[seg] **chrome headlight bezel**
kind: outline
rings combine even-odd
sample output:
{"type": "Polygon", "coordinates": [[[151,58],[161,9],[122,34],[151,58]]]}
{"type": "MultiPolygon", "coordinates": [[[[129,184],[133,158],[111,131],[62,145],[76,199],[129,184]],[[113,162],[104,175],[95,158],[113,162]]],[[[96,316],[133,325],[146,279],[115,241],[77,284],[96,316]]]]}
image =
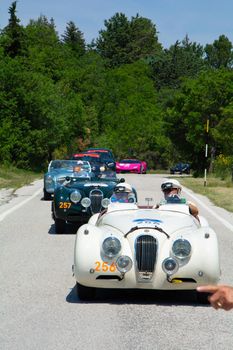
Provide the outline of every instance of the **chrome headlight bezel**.
{"type": "Polygon", "coordinates": [[[84,208],[87,208],[91,206],[91,199],[88,197],[84,197],[83,199],[82,197],[81,204],[84,208]]]}
{"type": "Polygon", "coordinates": [[[53,184],[54,183],[54,179],[53,176],[49,175],[45,177],[45,184],[48,185],[48,186],[53,184]]]}
{"type": "Polygon", "coordinates": [[[101,204],[103,208],[107,208],[110,203],[110,199],[108,198],[103,198],[101,202],[101,204]]]}
{"type": "Polygon", "coordinates": [[[121,248],[121,243],[119,239],[113,236],[112,236],[105,238],[102,244],[102,251],[104,255],[110,259],[111,259],[117,256],[120,252],[122,247],[121,248]]]}
{"type": "Polygon", "coordinates": [[[131,270],[133,263],[131,258],[130,257],[125,255],[122,255],[118,257],[116,262],[116,266],[119,272],[124,273],[125,273],[131,270]]]}
{"type": "Polygon", "coordinates": [[[77,190],[76,190],[72,192],[71,192],[70,196],[70,200],[75,204],[79,202],[80,201],[82,197],[81,193],[77,190]]]}
{"type": "Polygon", "coordinates": [[[171,251],[173,256],[177,259],[181,261],[185,260],[189,258],[190,258],[192,252],[192,248],[191,244],[187,239],[179,238],[178,237],[173,243],[171,251]]]}
{"type": "Polygon", "coordinates": [[[173,257],[169,257],[165,259],[164,260],[162,264],[162,268],[165,273],[169,276],[173,275],[174,274],[178,271],[179,267],[178,261],[174,258],[173,257]]]}

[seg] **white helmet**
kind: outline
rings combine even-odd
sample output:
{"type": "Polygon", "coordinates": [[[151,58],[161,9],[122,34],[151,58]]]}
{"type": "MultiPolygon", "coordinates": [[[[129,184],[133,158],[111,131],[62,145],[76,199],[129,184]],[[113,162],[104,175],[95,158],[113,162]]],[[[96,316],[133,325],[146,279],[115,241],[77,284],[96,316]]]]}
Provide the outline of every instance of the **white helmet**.
{"type": "Polygon", "coordinates": [[[117,184],[114,191],[117,192],[127,192],[129,193],[133,192],[132,187],[130,184],[126,183],[121,183],[117,184]]]}
{"type": "Polygon", "coordinates": [[[178,191],[179,193],[182,189],[182,187],[178,180],[174,179],[167,179],[163,181],[161,185],[161,190],[163,191],[171,189],[178,189],[178,191]]]}

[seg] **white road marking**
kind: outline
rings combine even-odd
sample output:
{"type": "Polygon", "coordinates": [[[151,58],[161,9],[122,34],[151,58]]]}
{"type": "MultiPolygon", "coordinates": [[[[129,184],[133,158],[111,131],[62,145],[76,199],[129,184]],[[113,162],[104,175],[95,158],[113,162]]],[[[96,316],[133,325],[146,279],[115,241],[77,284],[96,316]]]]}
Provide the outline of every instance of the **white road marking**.
{"type": "Polygon", "coordinates": [[[183,186],[183,192],[187,193],[189,196],[195,200],[195,202],[199,203],[202,207],[222,223],[224,226],[232,231],[233,231],[233,225],[231,225],[228,221],[224,219],[216,213],[216,212],[211,209],[205,204],[190,192],[185,188],[183,186]]]}
{"type": "Polygon", "coordinates": [[[18,209],[31,200],[37,196],[41,191],[41,189],[37,190],[34,194],[30,196],[26,199],[13,207],[7,210],[2,214],[0,216],[0,222],[4,220],[4,218],[13,212],[18,209]]]}

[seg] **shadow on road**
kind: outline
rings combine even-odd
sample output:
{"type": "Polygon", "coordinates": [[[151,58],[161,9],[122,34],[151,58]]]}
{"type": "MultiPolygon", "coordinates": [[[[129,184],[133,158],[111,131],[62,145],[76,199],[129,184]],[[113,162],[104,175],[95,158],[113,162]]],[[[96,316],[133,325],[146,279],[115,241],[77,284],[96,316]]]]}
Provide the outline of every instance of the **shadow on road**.
{"type": "Polygon", "coordinates": [[[127,289],[97,289],[95,299],[92,301],[81,301],[78,296],[76,286],[75,285],[65,299],[69,303],[73,303],[90,304],[94,303],[121,304],[142,304],[140,305],[154,304],[166,306],[177,306],[181,305],[198,306],[209,307],[209,304],[201,304],[197,301],[197,297],[195,292],[191,291],[165,291],[149,290],[127,289]]]}
{"type": "MultiPolygon", "coordinates": [[[[70,224],[66,224],[65,232],[63,234],[67,235],[69,234],[73,235],[77,233],[77,230],[79,226],[78,225],[70,224]]],[[[55,230],[55,224],[52,224],[49,229],[48,232],[48,234],[53,235],[58,235],[58,236],[62,234],[57,234],[55,230]]]]}

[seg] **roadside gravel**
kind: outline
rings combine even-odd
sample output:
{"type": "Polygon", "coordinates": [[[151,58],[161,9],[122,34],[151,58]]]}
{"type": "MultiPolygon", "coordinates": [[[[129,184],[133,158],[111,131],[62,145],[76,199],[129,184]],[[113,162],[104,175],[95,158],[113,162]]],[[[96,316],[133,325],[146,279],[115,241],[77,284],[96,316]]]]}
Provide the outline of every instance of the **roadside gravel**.
{"type": "Polygon", "coordinates": [[[0,206],[4,204],[9,202],[14,196],[14,189],[6,189],[4,188],[0,190],[0,206]]]}

